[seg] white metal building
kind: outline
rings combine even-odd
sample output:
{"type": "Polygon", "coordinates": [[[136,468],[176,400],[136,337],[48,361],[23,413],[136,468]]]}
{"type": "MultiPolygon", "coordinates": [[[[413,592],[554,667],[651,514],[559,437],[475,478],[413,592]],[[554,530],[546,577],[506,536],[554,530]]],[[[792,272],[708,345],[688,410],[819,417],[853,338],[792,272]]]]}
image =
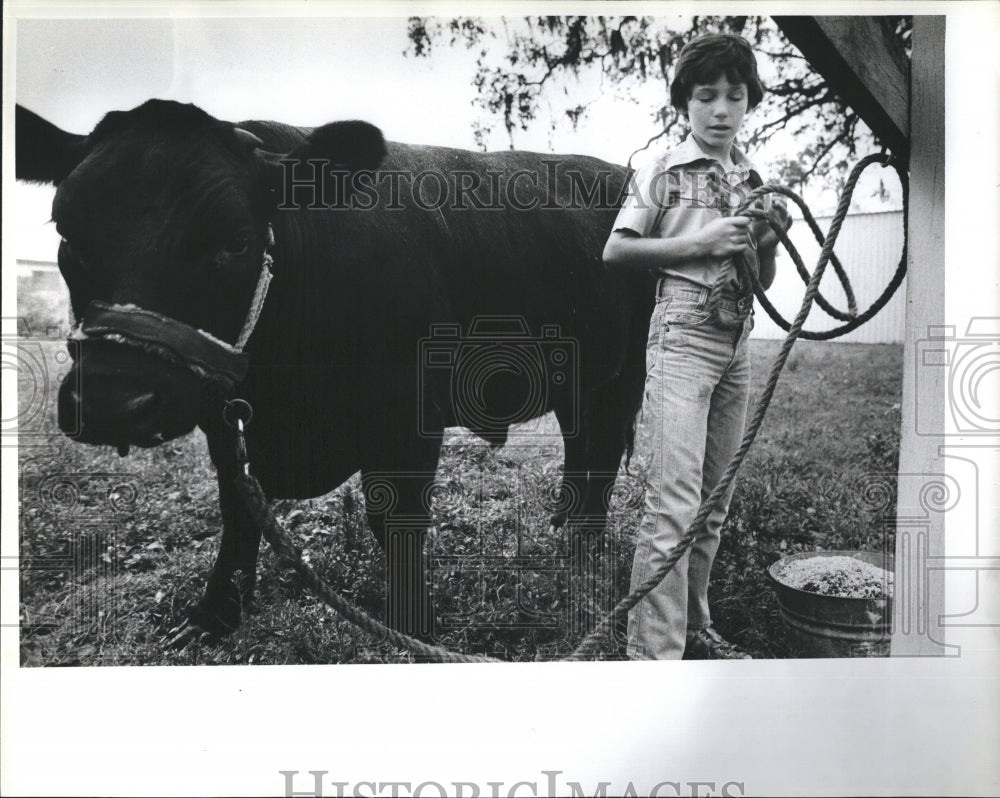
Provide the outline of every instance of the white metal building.
{"type": "MultiPolygon", "coordinates": [[[[867,309],[888,284],[899,263],[903,239],[903,212],[897,211],[848,214],[834,250],[851,281],[859,313],[867,309]]],[[[901,343],[904,339],[906,279],[888,304],[874,318],[857,330],[833,340],[840,342],[863,343],[901,343]]],[[[779,245],[775,282],[767,293],[770,300],[786,319],[792,321],[800,308],[806,285],[799,276],[790,255],[779,245]]],[[[803,219],[796,218],[788,234],[811,274],[815,268],[821,248],[803,219]]],[[[820,290],[836,309],[847,311],[847,301],[832,264],[826,268],[820,290]]],[[[752,337],[772,339],[784,338],[785,334],[758,305],[752,337]]],[[[805,326],[805,330],[827,330],[844,323],[830,317],[815,303],[805,326]]],[[[817,222],[825,234],[832,217],[818,217],[817,222]]]]}

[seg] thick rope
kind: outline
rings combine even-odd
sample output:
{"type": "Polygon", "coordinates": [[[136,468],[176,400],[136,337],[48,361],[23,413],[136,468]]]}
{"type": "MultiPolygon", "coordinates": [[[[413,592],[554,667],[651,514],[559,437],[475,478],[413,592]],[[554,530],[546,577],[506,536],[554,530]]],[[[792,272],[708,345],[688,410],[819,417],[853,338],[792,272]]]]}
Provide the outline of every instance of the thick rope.
{"type": "MultiPolygon", "coordinates": [[[[719,209],[725,216],[744,215],[770,222],[781,240],[792,255],[797,271],[804,283],[808,284],[811,276],[791,242],[784,234],[784,229],[774,224],[767,213],[755,206],[755,201],[769,192],[789,195],[803,211],[803,217],[821,246],[824,242],[824,235],[808,208],[801,199],[783,187],[773,183],[757,186],[740,206],[734,211],[724,208],[719,209]]],[[[848,305],[847,312],[840,311],[827,300],[821,291],[817,292],[815,301],[829,316],[842,321],[853,321],[857,316],[857,307],[852,285],[846,272],[835,253],[830,252],[830,261],[845,293],[848,305]]],[[[737,255],[734,260],[739,278],[741,293],[748,299],[756,292],[758,296],[764,297],[764,289],[760,287],[756,272],[749,268],[745,258],[737,255]]],[[[730,272],[722,268],[710,290],[706,308],[717,319],[719,303],[730,282],[730,272]]],[[[773,307],[767,299],[763,297],[762,304],[772,317],[787,332],[790,326],[773,307]]],[[[713,170],[709,172],[710,177],[720,181],[718,173],[713,170]]],[[[803,337],[811,338],[811,333],[804,333],[803,337]]]]}
{"type": "MultiPolygon", "coordinates": [[[[862,314],[857,315],[852,292],[847,292],[849,311],[848,315],[826,305],[818,292],[816,296],[817,304],[822,304],[828,315],[848,323],[825,331],[801,331],[798,336],[806,340],[830,340],[846,334],[860,327],[876,315],[889,301],[898,289],[905,277],[908,233],[908,219],[905,210],[908,206],[908,177],[896,158],[886,161],[883,155],[868,155],[856,165],[855,170],[862,170],[873,163],[877,162],[895,169],[903,191],[903,224],[904,244],[898,265],[890,281],[880,296],[862,314]]],[[[829,233],[825,239],[809,208],[799,196],[787,188],[773,184],[767,184],[752,192],[748,201],[738,213],[757,215],[749,206],[753,200],[764,193],[779,193],[793,200],[803,213],[803,217],[819,242],[825,246],[829,238],[829,233]]],[[[791,323],[784,319],[767,297],[756,273],[746,268],[743,278],[749,281],[761,306],[778,326],[786,332],[790,331],[791,323]]],[[[791,256],[798,272],[807,283],[811,278],[799,254],[781,226],[771,224],[779,239],[791,256]]],[[[855,187],[849,183],[844,194],[849,201],[855,187]]],[[[831,251],[831,262],[837,266],[831,251]]]]}
{"type": "MultiPolygon", "coordinates": [[[[903,253],[897,271],[885,292],[867,311],[839,328],[822,333],[803,332],[802,327],[819,293],[819,285],[827,264],[833,259],[832,251],[849,208],[852,196],[861,173],[872,163],[885,163],[883,155],[871,155],[861,160],[851,172],[823,245],[816,268],[809,278],[802,305],[794,321],[789,326],[763,298],[763,290],[756,275],[742,263],[741,277],[753,290],[776,322],[783,325],[788,333],[779,351],[743,439],[721,479],[701,507],[683,536],[668,554],[662,566],[613,608],[563,661],[592,659],[614,628],[638,602],[662,581],[684,554],[702,528],[712,510],[729,487],[757,435],[776,387],[780,374],[797,337],[824,340],[841,335],[863,324],[878,312],[898,286],[905,271],[908,237],[904,226],[903,253]]],[[[302,559],[300,550],[289,541],[280,527],[258,482],[251,474],[237,476],[236,486],[254,520],[282,563],[296,572],[303,584],[349,621],[370,634],[435,661],[461,663],[502,661],[485,656],[461,654],[422,641],[392,629],[351,604],[330,588],[302,559]]],[[[766,183],[753,191],[736,213],[754,215],[751,204],[766,193],[780,193],[792,199],[801,209],[811,228],[817,233],[818,228],[804,201],[790,189],[766,183]]],[[[781,227],[772,221],[772,226],[793,259],[800,274],[808,274],[800,256],[781,227]]],[[[908,199],[908,179],[898,163],[892,158],[891,163],[899,174],[904,194],[904,220],[908,199]]],[[[849,302],[853,311],[853,296],[848,289],[849,302]]]]}

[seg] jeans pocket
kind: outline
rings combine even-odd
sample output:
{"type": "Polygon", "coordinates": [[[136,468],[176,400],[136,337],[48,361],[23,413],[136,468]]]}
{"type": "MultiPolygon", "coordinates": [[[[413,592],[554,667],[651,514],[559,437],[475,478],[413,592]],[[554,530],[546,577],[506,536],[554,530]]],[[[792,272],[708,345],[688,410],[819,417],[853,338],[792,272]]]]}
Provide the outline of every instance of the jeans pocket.
{"type": "Polygon", "coordinates": [[[701,303],[695,300],[670,297],[663,310],[663,329],[668,330],[673,327],[690,327],[706,323],[711,318],[711,311],[701,303]]]}
{"type": "Polygon", "coordinates": [[[707,310],[691,311],[683,310],[664,313],[664,326],[667,330],[673,327],[690,327],[700,325],[708,322],[711,316],[711,312],[707,310]]]}

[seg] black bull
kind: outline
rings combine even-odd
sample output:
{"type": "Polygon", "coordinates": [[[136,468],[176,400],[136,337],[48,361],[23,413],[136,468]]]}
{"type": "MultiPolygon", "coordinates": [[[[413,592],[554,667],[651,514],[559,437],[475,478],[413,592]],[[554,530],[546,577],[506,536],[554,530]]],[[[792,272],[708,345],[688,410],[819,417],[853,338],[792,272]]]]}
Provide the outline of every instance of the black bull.
{"type": "Polygon", "coordinates": [[[239,396],[254,408],[245,439],[252,470],[269,498],[307,498],[330,492],[360,469],[370,527],[387,555],[387,621],[396,628],[426,636],[432,621],[422,557],[430,494],[444,427],[462,425],[497,445],[506,439],[508,424],[555,411],[565,442],[564,478],[554,524],[581,517],[603,525],[613,476],[631,442],[645,377],[644,348],[653,295],[649,273],[606,271],[600,257],[628,176],[627,169],[587,157],[510,152],[485,153],[384,142],[378,129],[361,122],[334,123],[312,130],[268,122],[224,123],[191,106],[153,100],[131,111],[111,113],[86,137],[66,133],[19,106],[17,118],[17,177],[57,185],[52,216],[62,237],[58,260],[77,319],[101,306],[143,309],[232,345],[247,315],[266,249],[273,255],[275,276],[258,322],[245,347],[246,375],[226,383],[164,354],[164,348],[114,336],[87,336],[59,397],[60,425],[80,441],[119,447],[151,446],[201,427],[218,475],[224,536],[203,598],[191,614],[191,628],[219,633],[237,627],[242,606],[252,592],[260,535],[235,495],[234,478],[239,469],[234,432],[223,420],[223,400],[239,396]]]}

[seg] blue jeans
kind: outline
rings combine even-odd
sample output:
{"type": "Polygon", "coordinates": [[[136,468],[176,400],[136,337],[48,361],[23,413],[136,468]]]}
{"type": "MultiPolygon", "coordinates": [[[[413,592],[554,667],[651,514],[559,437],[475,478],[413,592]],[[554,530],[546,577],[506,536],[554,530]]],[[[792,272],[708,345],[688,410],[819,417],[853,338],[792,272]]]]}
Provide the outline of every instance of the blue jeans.
{"type": "MultiPolygon", "coordinates": [[[[725,296],[714,315],[706,306],[709,290],[673,278],[662,278],[649,330],[643,419],[650,429],[652,454],[646,489],[644,514],[639,526],[631,580],[631,590],[650,577],[690,525],[701,503],[718,483],[742,437],[746,418],[750,375],[748,338],[753,325],[752,300],[725,296]]],[[[678,659],[683,655],[687,633],[711,625],[707,596],[710,572],[733,491],[732,485],[709,515],[706,525],[674,568],[629,614],[627,655],[633,659],[678,659]]]]}

